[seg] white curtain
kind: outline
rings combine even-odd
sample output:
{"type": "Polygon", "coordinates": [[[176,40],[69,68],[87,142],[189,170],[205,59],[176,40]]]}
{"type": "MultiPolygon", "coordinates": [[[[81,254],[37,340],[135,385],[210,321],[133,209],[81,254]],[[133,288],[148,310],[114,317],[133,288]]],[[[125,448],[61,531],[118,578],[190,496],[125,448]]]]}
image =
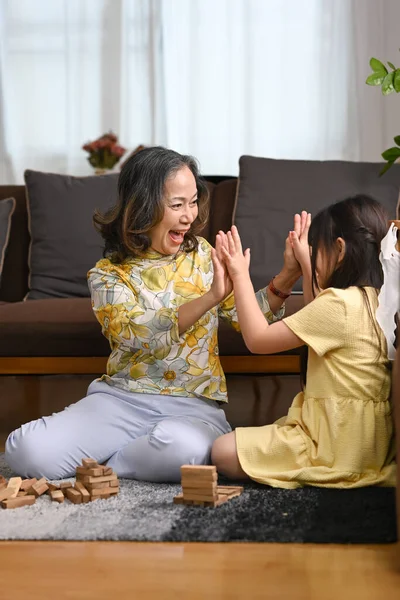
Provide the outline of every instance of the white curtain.
{"type": "Polygon", "coordinates": [[[159,45],[159,8],[156,0],[19,0],[0,0],[1,37],[0,48],[0,150],[2,183],[10,183],[9,176],[20,183],[25,168],[80,175],[92,172],[81,146],[111,129],[120,136],[120,142],[130,150],[141,143],[155,143],[158,132],[155,115],[160,77],[155,85],[158,64],[153,47],[159,45]]]}
{"type": "Polygon", "coordinates": [[[140,144],[162,144],[197,157],[205,174],[237,175],[239,158],[243,153],[280,158],[316,159],[379,160],[381,151],[392,144],[393,135],[400,134],[400,95],[383,98],[379,89],[365,86],[371,56],[399,64],[400,0],[35,0],[0,0],[0,183],[22,182],[25,168],[81,175],[92,172],[81,145],[112,129],[118,136],[128,151],[140,144]]]}

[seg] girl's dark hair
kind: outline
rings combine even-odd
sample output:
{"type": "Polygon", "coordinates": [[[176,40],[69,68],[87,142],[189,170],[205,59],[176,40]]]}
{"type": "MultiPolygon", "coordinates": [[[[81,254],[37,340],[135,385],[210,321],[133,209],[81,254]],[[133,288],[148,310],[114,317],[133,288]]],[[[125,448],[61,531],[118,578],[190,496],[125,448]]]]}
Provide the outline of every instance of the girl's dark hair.
{"type": "Polygon", "coordinates": [[[209,193],[205,180],[201,177],[197,163],[193,157],[180,154],[172,150],[159,146],[145,148],[131,156],[122,167],[118,181],[118,203],[104,214],[96,211],[93,218],[95,226],[105,241],[104,256],[108,256],[114,263],[119,263],[129,256],[133,257],[142,256],[152,244],[148,232],[163,219],[164,211],[164,188],[167,179],[175,174],[183,167],[189,167],[195,179],[198,195],[198,215],[184,239],[182,247],[186,253],[198,248],[198,242],[196,236],[203,228],[208,219],[209,193]]]}
{"type": "MultiPolygon", "coordinates": [[[[388,217],[382,205],[374,199],[366,195],[357,195],[331,205],[318,213],[312,220],[308,236],[308,241],[312,250],[311,261],[313,290],[318,289],[316,268],[317,254],[322,251],[328,259],[333,256],[340,236],[345,242],[345,253],[342,262],[329,264],[331,273],[324,283],[325,289],[330,287],[345,289],[351,286],[357,286],[362,293],[375,331],[379,340],[380,334],[368,298],[365,287],[369,286],[375,288],[377,295],[383,284],[383,272],[379,257],[381,240],[387,235],[388,225],[388,217]]],[[[301,359],[301,370],[303,382],[305,383],[306,361],[301,359]]]]}

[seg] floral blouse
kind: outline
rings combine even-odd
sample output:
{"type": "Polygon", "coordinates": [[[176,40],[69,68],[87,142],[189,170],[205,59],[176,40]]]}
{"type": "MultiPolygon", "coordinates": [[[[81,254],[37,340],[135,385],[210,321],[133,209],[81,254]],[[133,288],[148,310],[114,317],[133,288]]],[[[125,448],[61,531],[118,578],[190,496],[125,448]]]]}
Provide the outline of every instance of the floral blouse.
{"type": "MultiPolygon", "coordinates": [[[[108,259],[101,259],[88,274],[88,281],[91,292],[93,310],[111,347],[111,353],[107,365],[107,374],[101,378],[108,383],[128,391],[144,393],[198,397],[227,402],[226,380],[221,366],[218,351],[218,318],[227,319],[238,332],[239,326],[232,292],[219,306],[210,310],[180,336],[178,328],[178,312],[179,306],[205,294],[210,288],[213,278],[210,243],[199,237],[198,249],[189,253],[179,252],[174,257],[162,255],[152,250],[143,257],[126,259],[122,264],[114,264],[108,259]]],[[[272,322],[283,316],[283,308],[275,317],[270,310],[265,288],[256,293],[258,302],[268,321],[272,322]]]]}

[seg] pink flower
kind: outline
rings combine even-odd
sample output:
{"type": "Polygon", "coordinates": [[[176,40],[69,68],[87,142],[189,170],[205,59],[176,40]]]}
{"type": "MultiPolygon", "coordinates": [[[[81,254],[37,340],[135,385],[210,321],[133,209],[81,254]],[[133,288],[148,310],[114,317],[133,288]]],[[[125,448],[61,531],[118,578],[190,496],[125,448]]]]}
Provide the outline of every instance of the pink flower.
{"type": "Polygon", "coordinates": [[[111,153],[117,157],[120,158],[123,156],[126,151],[126,149],[119,145],[115,144],[114,144],[109,148],[111,153]]]}

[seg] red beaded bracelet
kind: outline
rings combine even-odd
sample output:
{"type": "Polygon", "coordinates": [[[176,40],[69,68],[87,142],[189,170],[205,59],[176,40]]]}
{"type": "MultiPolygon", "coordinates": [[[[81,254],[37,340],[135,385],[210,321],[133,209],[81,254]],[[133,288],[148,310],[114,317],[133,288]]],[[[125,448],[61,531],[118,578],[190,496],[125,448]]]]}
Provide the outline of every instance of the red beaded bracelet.
{"type": "Polygon", "coordinates": [[[287,294],[281,291],[275,287],[273,283],[274,279],[275,278],[272,278],[268,285],[268,287],[273,294],[280,298],[284,300],[290,297],[291,293],[287,294]]]}

